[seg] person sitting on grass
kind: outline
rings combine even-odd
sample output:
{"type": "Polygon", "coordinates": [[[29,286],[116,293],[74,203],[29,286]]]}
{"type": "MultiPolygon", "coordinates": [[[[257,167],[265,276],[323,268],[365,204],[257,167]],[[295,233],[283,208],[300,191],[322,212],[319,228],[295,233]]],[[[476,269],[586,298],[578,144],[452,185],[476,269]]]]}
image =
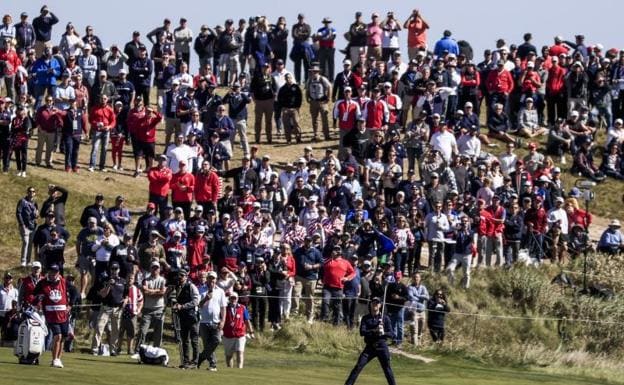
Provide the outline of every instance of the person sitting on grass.
{"type": "Polygon", "coordinates": [[[624,249],[624,238],[620,230],[621,226],[620,221],[614,218],[609,224],[608,228],[603,232],[598,243],[597,251],[605,253],[611,255],[620,254],[624,249]]]}
{"type": "Polygon", "coordinates": [[[518,120],[518,134],[525,137],[532,138],[542,135],[547,133],[547,129],[539,125],[538,113],[534,106],[534,102],[532,98],[525,98],[525,107],[520,110],[518,120]]]}

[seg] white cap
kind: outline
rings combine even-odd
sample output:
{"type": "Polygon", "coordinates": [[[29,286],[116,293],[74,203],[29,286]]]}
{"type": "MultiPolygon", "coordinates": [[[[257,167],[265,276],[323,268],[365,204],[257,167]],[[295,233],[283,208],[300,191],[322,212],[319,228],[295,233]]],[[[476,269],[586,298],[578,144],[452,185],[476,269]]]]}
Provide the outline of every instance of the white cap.
{"type": "Polygon", "coordinates": [[[473,107],[473,104],[469,101],[465,103],[464,106],[465,107],[473,107]]]}
{"type": "Polygon", "coordinates": [[[343,61],[343,65],[352,65],[352,64],[351,60],[347,59],[343,61]]]}
{"type": "Polygon", "coordinates": [[[83,50],[91,50],[92,48],[90,44],[86,44],[83,46],[83,50]]]}
{"type": "Polygon", "coordinates": [[[526,68],[534,68],[534,62],[530,61],[528,61],[526,66],[528,67],[526,68]]]}
{"type": "Polygon", "coordinates": [[[42,268],[42,266],[40,262],[38,261],[36,261],[32,263],[32,267],[35,268],[42,268]]]}

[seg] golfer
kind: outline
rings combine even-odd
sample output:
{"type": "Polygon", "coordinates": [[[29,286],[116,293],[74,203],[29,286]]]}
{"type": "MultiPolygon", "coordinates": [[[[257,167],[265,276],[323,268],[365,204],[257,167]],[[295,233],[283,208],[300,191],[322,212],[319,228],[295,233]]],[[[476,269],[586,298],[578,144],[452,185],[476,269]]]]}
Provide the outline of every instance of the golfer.
{"type": "Polygon", "coordinates": [[[369,313],[362,318],[360,326],[360,335],[364,337],[366,345],[356,364],[345,383],[345,385],[353,385],[361,371],[373,358],[378,358],[383,370],[389,385],[396,385],[394,375],[390,365],[390,356],[386,340],[392,339],[394,334],[392,328],[390,318],[386,315],[382,315],[381,308],[381,301],[377,296],[371,300],[369,307],[369,313]]]}

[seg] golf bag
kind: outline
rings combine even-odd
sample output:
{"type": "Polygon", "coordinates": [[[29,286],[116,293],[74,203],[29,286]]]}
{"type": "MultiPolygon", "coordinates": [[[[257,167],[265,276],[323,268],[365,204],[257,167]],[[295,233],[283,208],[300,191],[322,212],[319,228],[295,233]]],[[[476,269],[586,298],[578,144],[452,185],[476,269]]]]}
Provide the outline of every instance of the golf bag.
{"type": "Polygon", "coordinates": [[[167,366],[169,361],[169,357],[167,351],[162,348],[145,345],[140,345],[139,349],[140,363],[152,365],[158,365],[167,366]]]}
{"type": "Polygon", "coordinates": [[[39,358],[45,349],[45,338],[48,332],[45,322],[39,314],[31,309],[27,309],[22,316],[23,320],[18,329],[18,337],[14,349],[14,353],[18,358],[20,364],[35,365],[39,364],[39,358]]]}

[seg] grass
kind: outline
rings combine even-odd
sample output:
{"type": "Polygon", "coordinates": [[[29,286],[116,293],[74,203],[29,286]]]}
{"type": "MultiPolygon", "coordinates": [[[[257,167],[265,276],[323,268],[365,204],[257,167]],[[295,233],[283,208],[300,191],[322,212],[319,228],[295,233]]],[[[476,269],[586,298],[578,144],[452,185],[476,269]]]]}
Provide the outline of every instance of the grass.
{"type": "MultiPolygon", "coordinates": [[[[246,362],[243,370],[225,368],[221,365],[223,355],[222,346],[217,351],[219,363],[219,372],[208,372],[204,370],[189,371],[151,366],[139,365],[126,356],[104,358],[77,354],[66,354],[63,359],[65,369],[54,369],[47,366],[49,353],[45,353],[41,366],[18,366],[10,349],[0,349],[0,376],[6,384],[30,384],[34,382],[44,382],[50,384],[80,383],[85,384],[104,384],[117,383],[123,377],[123,383],[128,385],[154,383],[196,384],[202,381],[218,382],[223,385],[243,383],[253,385],[281,383],[285,385],[296,384],[316,385],[343,384],[357,357],[355,352],[344,358],[334,359],[311,354],[303,354],[287,350],[268,350],[250,347],[246,353],[246,362]]],[[[547,385],[616,384],[622,382],[591,378],[583,375],[567,375],[523,368],[501,368],[451,356],[436,356],[436,361],[429,364],[422,364],[406,358],[394,356],[392,363],[398,384],[465,385],[472,384],[497,385],[525,385],[538,384],[547,385]]],[[[362,373],[357,383],[362,385],[385,384],[385,380],[377,362],[371,362],[362,373]]],[[[172,365],[178,361],[173,357],[172,365]]]]}

